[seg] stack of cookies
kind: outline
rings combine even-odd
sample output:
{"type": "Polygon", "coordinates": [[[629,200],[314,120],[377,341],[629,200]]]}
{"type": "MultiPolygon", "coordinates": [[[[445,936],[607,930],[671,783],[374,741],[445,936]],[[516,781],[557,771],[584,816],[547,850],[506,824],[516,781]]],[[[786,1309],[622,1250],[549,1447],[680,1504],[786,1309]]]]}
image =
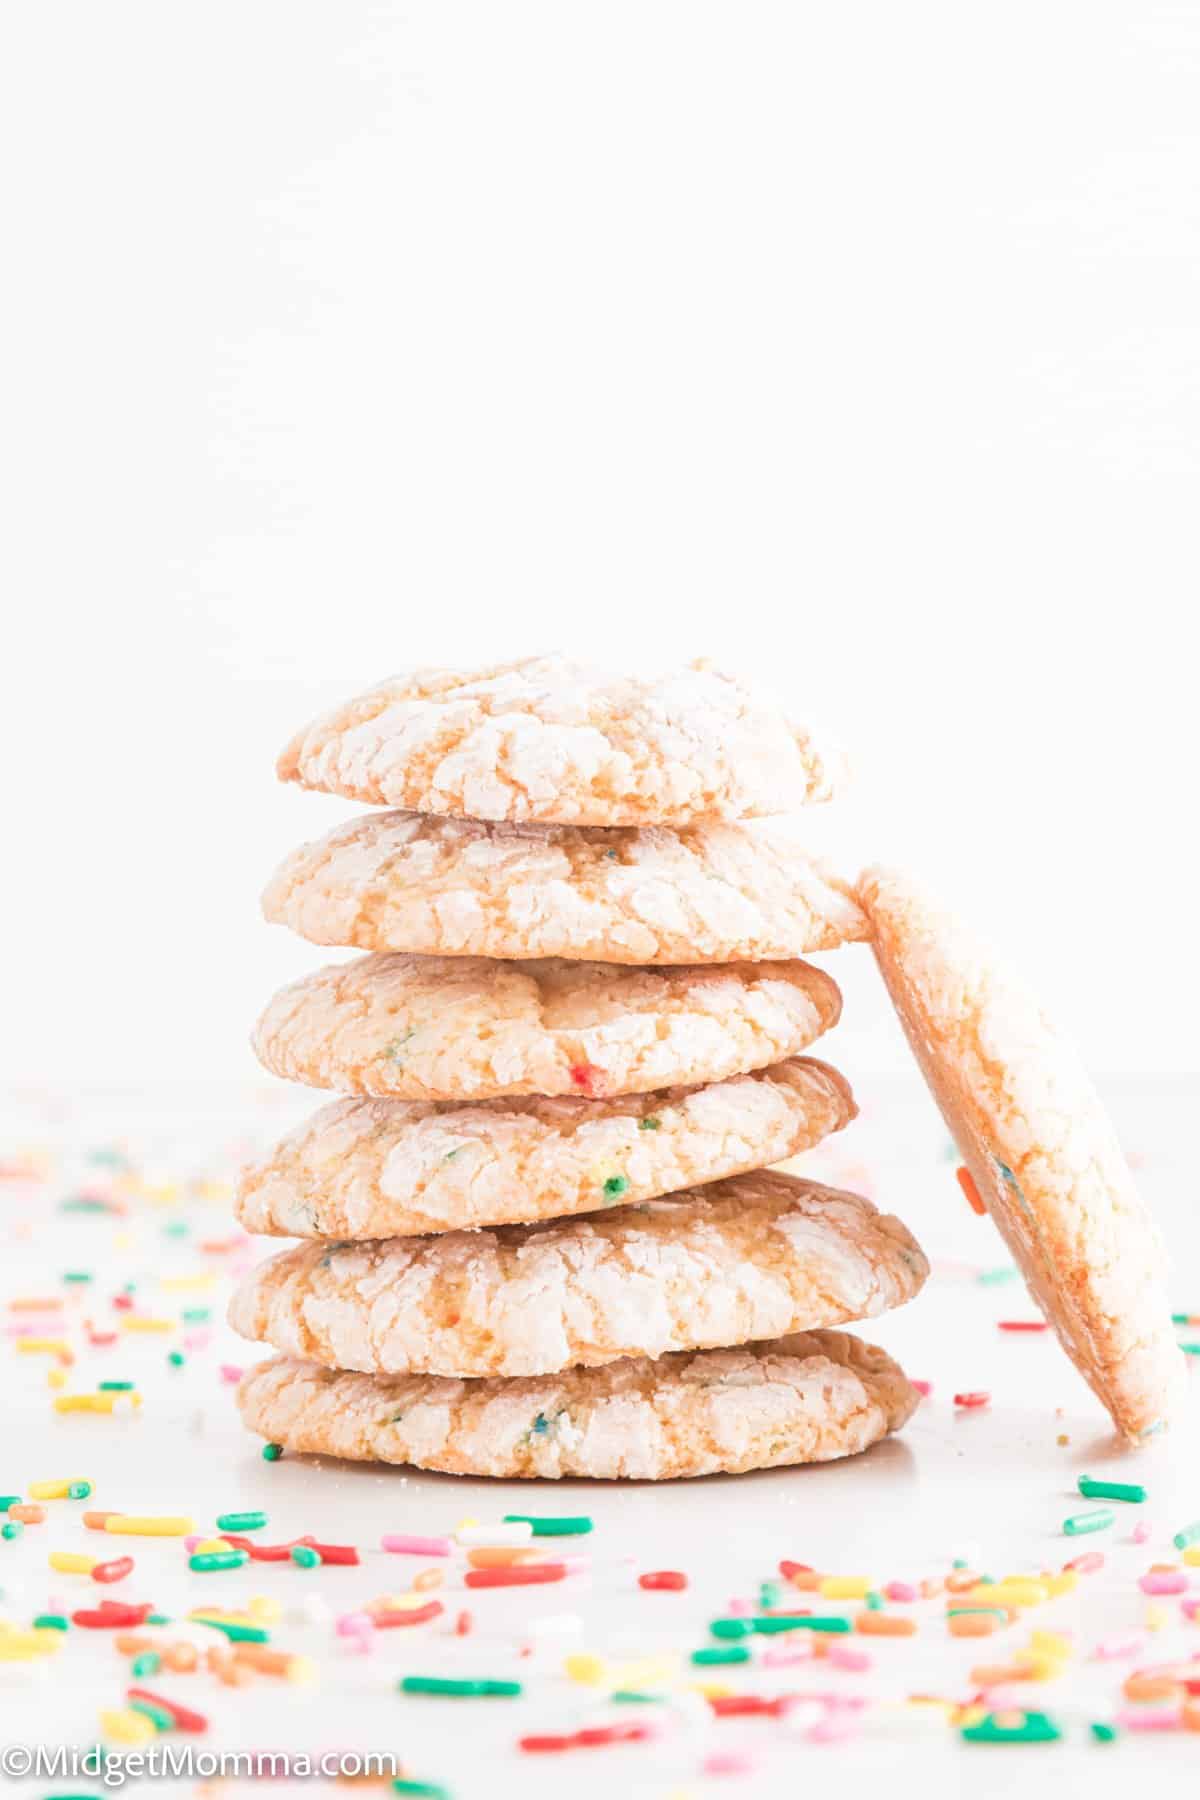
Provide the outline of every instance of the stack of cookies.
{"type": "Polygon", "coordinates": [[[391,680],[304,729],[282,754],[280,777],[380,807],[292,854],[267,887],[265,914],[314,942],[367,952],[290,984],[265,1009],[253,1041],[268,1070],[340,1096],[243,1174],[237,1207],[248,1230],[305,1240],[253,1269],[232,1302],[231,1323],[282,1354],[248,1372],[238,1394],[245,1423],[286,1448],[480,1476],[668,1478],[824,1460],[862,1450],[906,1421],[917,1395],[885,1353],[831,1327],[883,1313],[918,1292],[928,1265],[904,1226],[863,1199],[768,1169],[846,1125],[856,1109],[843,1077],[801,1053],[837,1021],[842,1000],[831,977],[798,957],[869,935],[855,897],[763,818],[831,797],[841,765],[810,731],[704,664],[655,680],[614,677],[556,657],[470,672],[431,669],[391,680]]]}

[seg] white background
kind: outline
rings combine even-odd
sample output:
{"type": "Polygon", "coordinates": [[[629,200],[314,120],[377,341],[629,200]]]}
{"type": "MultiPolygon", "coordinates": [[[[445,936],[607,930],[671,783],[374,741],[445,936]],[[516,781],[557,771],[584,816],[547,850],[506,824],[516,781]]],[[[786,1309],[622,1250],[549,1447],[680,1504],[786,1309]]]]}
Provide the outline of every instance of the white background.
{"type": "MultiPolygon", "coordinates": [[[[276,858],[350,809],[276,787],[271,762],[283,739],[316,709],[413,661],[476,662],[556,645],[625,666],[705,654],[770,679],[850,742],[862,771],[855,799],[817,829],[849,865],[883,855],[912,864],[1008,946],[1077,1030],[1094,1067],[1146,1074],[1194,1069],[1197,489],[1200,472],[1200,10],[1165,0],[858,3],[361,4],[31,1],[8,10],[0,72],[4,221],[3,355],[3,1074],[19,1077],[234,1077],[253,1071],[244,1034],[271,989],[318,958],[257,920],[256,893],[276,858]]],[[[888,1072],[903,1054],[867,972],[850,957],[842,1061],[851,1072],[888,1072]]]]}

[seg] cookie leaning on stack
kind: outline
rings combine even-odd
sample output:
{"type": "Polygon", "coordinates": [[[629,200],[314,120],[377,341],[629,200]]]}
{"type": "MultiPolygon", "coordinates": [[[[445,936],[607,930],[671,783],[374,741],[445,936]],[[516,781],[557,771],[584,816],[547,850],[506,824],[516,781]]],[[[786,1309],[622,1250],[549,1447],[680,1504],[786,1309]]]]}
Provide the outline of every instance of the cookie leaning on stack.
{"type": "Polygon", "coordinates": [[[287,1354],[249,1371],[238,1392],[245,1423],[288,1448],[487,1475],[667,1478],[822,1460],[863,1449],[907,1420],[917,1395],[885,1354],[829,1327],[901,1305],[922,1286],[928,1266],[906,1229],[862,1199],[762,1169],[809,1147],[853,1118],[851,1091],[835,1070],[801,1055],[840,1015],[837,984],[799,957],[868,935],[853,893],[757,818],[830,797],[842,765],[811,733],[703,664],[654,680],[613,677],[553,657],[478,672],[424,671],[388,682],[305,729],[280,759],[282,778],[397,810],[365,816],[291,855],[266,890],[265,913],[316,942],[369,952],[294,982],[266,1007],[253,1042],[272,1071],[342,1095],[242,1176],[238,1213],[250,1230],[318,1239],[260,1264],[233,1299],[231,1323],[287,1354]]]}

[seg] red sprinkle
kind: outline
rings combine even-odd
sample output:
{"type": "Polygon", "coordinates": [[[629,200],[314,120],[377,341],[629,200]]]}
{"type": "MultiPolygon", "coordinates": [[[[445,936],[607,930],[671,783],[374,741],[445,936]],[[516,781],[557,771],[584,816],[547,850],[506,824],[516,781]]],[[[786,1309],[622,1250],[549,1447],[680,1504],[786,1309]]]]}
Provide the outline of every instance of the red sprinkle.
{"type": "Polygon", "coordinates": [[[370,1615],[376,1628],[387,1628],[404,1627],[428,1621],[440,1615],[444,1609],[441,1602],[434,1600],[419,1607],[405,1610],[386,1610],[374,1612],[370,1615]]]}
{"type": "Polygon", "coordinates": [[[601,1091],[605,1080],[605,1071],[597,1066],[585,1062],[571,1065],[569,1073],[573,1084],[583,1093],[588,1096],[593,1096],[601,1091]]]}
{"type": "Polygon", "coordinates": [[[473,1628],[473,1618],[469,1611],[463,1610],[457,1615],[454,1628],[456,1636],[467,1636],[473,1628]]]}
{"type": "Polygon", "coordinates": [[[208,1721],[205,1717],[178,1703],[139,1687],[132,1687],[127,1690],[127,1698],[131,1701],[139,1700],[167,1711],[172,1717],[177,1728],[185,1732],[202,1733],[208,1729],[208,1721]]]}
{"type": "Polygon", "coordinates": [[[119,1558],[95,1564],[90,1572],[93,1580],[103,1583],[112,1583],[123,1579],[133,1571],[135,1565],[132,1557],[124,1556],[119,1558]]]}
{"type": "Polygon", "coordinates": [[[94,1629],[119,1629],[143,1624],[153,1609],[151,1603],[128,1604],[118,1603],[106,1600],[96,1609],[83,1609],[75,1611],[71,1616],[74,1623],[82,1627],[94,1629]]]}
{"type": "Polygon", "coordinates": [[[989,1405],[991,1398],[990,1392],[984,1390],[959,1392],[953,1396],[953,1404],[960,1409],[976,1409],[989,1405]]]}
{"type": "Polygon", "coordinates": [[[650,1726],[633,1722],[583,1728],[571,1734],[539,1734],[522,1737],[518,1741],[518,1747],[525,1752],[559,1752],[575,1748],[600,1747],[614,1743],[646,1741],[655,1734],[650,1726]]]}
{"type": "Polygon", "coordinates": [[[778,1567],[780,1575],[789,1580],[798,1573],[811,1574],[815,1572],[810,1565],[784,1559],[779,1562],[778,1567]]]}
{"type": "Polygon", "coordinates": [[[469,1569],[465,1576],[465,1585],[472,1588],[483,1588],[538,1584],[556,1582],[565,1578],[567,1571],[565,1564],[558,1561],[528,1565],[517,1564],[487,1568],[469,1569]]]}
{"type": "Polygon", "coordinates": [[[788,1709],[789,1696],[770,1698],[752,1694],[731,1694],[710,1697],[709,1706],[716,1716],[762,1715],[779,1716],[788,1709]]]}
{"type": "Polygon", "coordinates": [[[682,1571],[663,1570],[645,1573],[639,1576],[638,1581],[640,1587],[647,1590],[659,1590],[678,1591],[688,1588],[688,1578],[682,1571]]]}
{"type": "Polygon", "coordinates": [[[931,1381],[918,1379],[910,1379],[910,1385],[923,1397],[929,1397],[933,1390],[933,1384],[931,1381]]]}
{"type": "Polygon", "coordinates": [[[295,1540],[299,1544],[313,1548],[320,1553],[324,1565],[359,1565],[359,1551],[353,1546],[324,1544],[309,1535],[295,1540]]]}
{"type": "Polygon", "coordinates": [[[980,1216],[986,1216],[987,1208],[979,1194],[976,1184],[969,1170],[964,1166],[959,1166],[956,1171],[957,1180],[973,1211],[980,1216]]]}
{"type": "Polygon", "coordinates": [[[1010,1332],[1042,1332],[1049,1328],[1044,1320],[1005,1320],[998,1322],[998,1328],[1003,1331],[1010,1332]]]}
{"type": "Polygon", "coordinates": [[[564,1751],[572,1747],[573,1739],[565,1735],[542,1734],[525,1736],[518,1740],[518,1747],[524,1751],[534,1753],[564,1751]]]}
{"type": "Polygon", "coordinates": [[[121,1311],[132,1311],[134,1304],[133,1296],[125,1293],[119,1293],[113,1297],[112,1302],[113,1309],[121,1311]]]}

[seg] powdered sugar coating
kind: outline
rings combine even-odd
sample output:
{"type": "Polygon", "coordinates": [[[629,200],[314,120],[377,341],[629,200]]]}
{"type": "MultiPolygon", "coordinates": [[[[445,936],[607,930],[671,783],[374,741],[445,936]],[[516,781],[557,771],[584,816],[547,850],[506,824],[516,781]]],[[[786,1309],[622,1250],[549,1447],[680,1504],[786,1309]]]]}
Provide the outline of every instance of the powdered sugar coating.
{"type": "Polygon", "coordinates": [[[328,1367],[379,1373],[433,1373],[466,1377],[539,1375],[636,1356],[658,1357],[674,1351],[732,1345],[875,1316],[910,1300],[929,1274],[924,1255],[902,1224],[856,1195],[763,1170],[639,1205],[574,1220],[367,1242],[302,1244],[261,1263],[244,1278],[230,1305],[229,1322],[245,1337],[328,1367]]]}
{"type": "Polygon", "coordinates": [[[433,1376],[384,1376],[339,1372],[281,1357],[252,1368],[240,1382],[237,1399],[245,1425],[290,1451],[422,1467],[449,1473],[507,1478],[669,1479],[824,1461],[860,1452],[908,1421],[920,1397],[885,1352],[844,1333],[820,1331],[735,1349],[680,1353],[654,1361],[638,1358],[548,1377],[462,1381],[433,1376]]]}
{"type": "Polygon", "coordinates": [[[614,675],[552,654],[474,670],[424,669],[402,673],[312,722],[289,743],[276,766],[281,779],[370,803],[466,818],[607,826],[684,823],[703,817],[732,819],[788,812],[807,802],[828,799],[844,773],[841,754],[740,683],[699,663],[653,678],[614,675]]]}
{"type": "Polygon", "coordinates": [[[324,1107],[240,1175],[236,1211],[247,1230],[274,1235],[357,1239],[423,1233],[575,1215],[617,1204],[629,1204],[780,1161],[810,1147],[851,1121],[856,1111],[849,1086],[836,1071],[813,1059],[794,1059],[708,1086],[592,1100],[572,1096],[515,1098],[474,1103],[341,1099],[324,1107]]]}
{"type": "Polygon", "coordinates": [[[827,974],[801,961],[653,968],[558,960],[501,962],[476,958],[415,957],[395,954],[365,956],[317,971],[282,989],[266,1007],[253,1036],[254,1049],[268,1070],[312,1086],[405,1099],[482,1099],[523,1094],[600,1096],[716,1081],[796,1055],[838,1020],[839,988],[827,974]]]}
{"type": "Polygon", "coordinates": [[[364,815],[291,853],[273,877],[262,898],[264,915],[316,943],[370,950],[509,958],[560,957],[643,964],[785,959],[866,937],[866,922],[847,885],[823,869],[775,827],[708,822],[674,830],[656,827],[603,830],[566,826],[496,824],[389,811],[364,815]]]}
{"type": "Polygon", "coordinates": [[[876,955],[902,1023],[965,1163],[1034,1295],[1073,1360],[1126,1436],[1137,1440],[1166,1421],[1183,1401],[1185,1370],[1170,1321],[1162,1247],[1113,1131],[1075,1052],[1046,1018],[1028,990],[905,876],[876,868],[864,876],[860,894],[876,935],[876,955]]]}

